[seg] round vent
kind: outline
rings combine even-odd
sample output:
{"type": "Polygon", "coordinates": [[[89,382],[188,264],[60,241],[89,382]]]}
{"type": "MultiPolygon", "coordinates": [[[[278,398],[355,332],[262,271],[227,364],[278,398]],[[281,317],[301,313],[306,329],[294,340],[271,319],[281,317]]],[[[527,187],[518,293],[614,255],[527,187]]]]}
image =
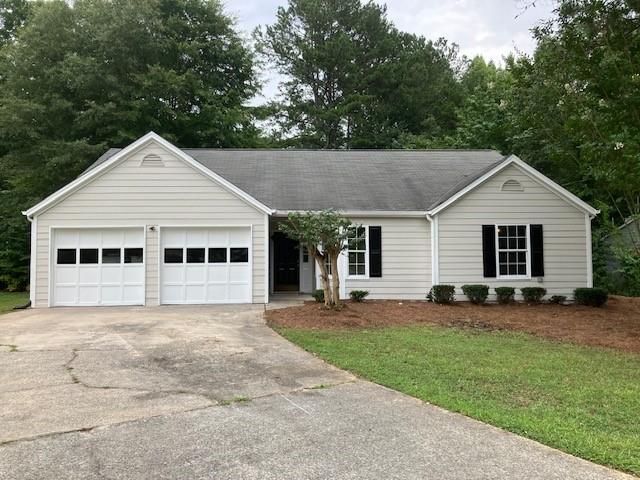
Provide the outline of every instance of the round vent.
{"type": "Polygon", "coordinates": [[[160,156],[156,154],[149,154],[142,158],[141,166],[164,166],[164,165],[160,156]]]}
{"type": "Polygon", "coordinates": [[[502,185],[501,190],[504,191],[522,191],[525,189],[524,188],[520,182],[514,179],[510,179],[505,181],[502,185]]]}

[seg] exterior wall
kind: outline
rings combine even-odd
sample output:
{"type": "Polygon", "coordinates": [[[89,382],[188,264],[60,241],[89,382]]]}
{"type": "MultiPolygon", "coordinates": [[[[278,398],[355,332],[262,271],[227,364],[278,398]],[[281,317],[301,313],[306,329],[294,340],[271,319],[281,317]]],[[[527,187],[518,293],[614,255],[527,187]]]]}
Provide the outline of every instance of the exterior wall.
{"type": "Polygon", "coordinates": [[[37,216],[36,280],[35,307],[44,307],[48,306],[49,280],[50,228],[55,226],[84,227],[146,226],[146,305],[158,304],[158,230],[150,231],[150,226],[180,226],[251,225],[253,233],[252,251],[253,303],[264,303],[265,275],[265,214],[259,211],[200,173],[160,146],[151,144],[131,154],[120,163],[54,206],[37,216]],[[151,152],[161,157],[164,166],[140,165],[142,158],[151,152]]]}
{"type": "Polygon", "coordinates": [[[565,201],[521,171],[518,167],[512,165],[472,191],[438,214],[439,260],[439,283],[456,285],[459,298],[463,295],[459,289],[464,284],[477,283],[486,284],[493,288],[497,286],[512,286],[517,289],[527,286],[544,286],[550,295],[557,294],[572,297],[573,289],[588,286],[587,241],[590,237],[585,220],[585,213],[565,201]],[[482,224],[543,224],[545,275],[542,284],[535,279],[511,279],[483,278],[482,233],[482,224]],[[509,179],[516,179],[524,187],[523,191],[501,191],[502,184],[509,179]]]}
{"type": "MultiPolygon", "coordinates": [[[[424,299],[431,287],[431,241],[430,225],[426,217],[350,218],[354,223],[372,226],[381,226],[382,256],[382,277],[376,278],[350,278],[347,274],[344,279],[347,298],[351,290],[369,290],[369,298],[390,299],[424,299]]],[[[345,265],[344,272],[349,271],[345,265]]]]}

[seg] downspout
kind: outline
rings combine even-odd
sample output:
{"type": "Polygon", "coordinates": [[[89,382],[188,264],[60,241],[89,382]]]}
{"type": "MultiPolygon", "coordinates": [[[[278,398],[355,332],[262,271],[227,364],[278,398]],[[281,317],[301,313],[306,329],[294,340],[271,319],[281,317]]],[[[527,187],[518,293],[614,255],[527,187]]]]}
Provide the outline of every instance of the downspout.
{"type": "Polygon", "coordinates": [[[21,306],[15,308],[19,309],[26,308],[35,305],[36,279],[35,271],[36,267],[36,250],[37,228],[37,219],[23,212],[31,225],[30,252],[30,262],[29,285],[29,300],[28,304],[21,306]]]}
{"type": "Polygon", "coordinates": [[[431,286],[439,284],[439,243],[438,220],[437,216],[433,216],[427,212],[426,217],[430,223],[431,243],[431,286]]]}

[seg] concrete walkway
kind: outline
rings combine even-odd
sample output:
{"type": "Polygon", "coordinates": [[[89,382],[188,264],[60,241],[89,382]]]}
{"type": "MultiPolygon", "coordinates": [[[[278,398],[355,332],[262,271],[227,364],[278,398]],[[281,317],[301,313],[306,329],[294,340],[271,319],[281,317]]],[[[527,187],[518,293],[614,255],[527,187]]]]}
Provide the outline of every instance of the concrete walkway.
{"type": "Polygon", "coordinates": [[[41,479],[103,478],[338,479],[425,479],[525,479],[598,479],[630,477],[590,463],[354,377],[328,365],[287,342],[264,325],[261,306],[98,308],[31,310],[0,316],[0,478],[41,479]]]}

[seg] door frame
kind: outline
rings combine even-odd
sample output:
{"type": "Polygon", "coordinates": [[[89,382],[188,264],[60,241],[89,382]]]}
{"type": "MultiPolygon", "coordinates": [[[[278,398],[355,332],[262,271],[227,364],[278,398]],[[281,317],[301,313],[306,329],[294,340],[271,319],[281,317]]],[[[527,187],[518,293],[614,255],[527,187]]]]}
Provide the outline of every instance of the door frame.
{"type": "Polygon", "coordinates": [[[146,306],[146,285],[147,263],[147,225],[133,224],[135,225],[84,225],[80,226],[66,225],[49,225],[48,270],[48,282],[47,307],[50,308],[54,307],[53,297],[54,287],[54,258],[56,258],[54,254],[55,242],[54,231],[59,230],[101,230],[142,229],[143,233],[143,267],[144,271],[143,282],[143,297],[142,306],[146,306]]]}
{"type": "Polygon", "coordinates": [[[273,292],[278,293],[287,292],[287,290],[276,290],[276,270],[277,266],[276,257],[277,257],[276,250],[276,244],[279,240],[284,238],[288,240],[293,244],[297,245],[297,248],[292,249],[294,254],[290,258],[295,258],[297,263],[296,271],[297,277],[297,289],[288,291],[289,292],[300,293],[301,279],[301,256],[302,248],[299,242],[292,239],[288,239],[284,233],[275,231],[272,236],[273,250],[273,292]]]}
{"type": "MultiPolygon", "coordinates": [[[[158,252],[157,261],[158,275],[157,287],[158,305],[164,305],[162,299],[162,258],[163,254],[162,249],[162,229],[181,228],[185,229],[194,228],[210,229],[213,228],[242,228],[249,229],[249,270],[250,276],[248,298],[248,302],[238,302],[235,304],[249,304],[253,303],[253,286],[254,282],[253,261],[253,224],[209,224],[205,225],[183,224],[167,224],[163,225],[159,224],[155,226],[158,233],[158,239],[157,248],[158,252]]],[[[180,304],[166,304],[169,305],[182,305],[180,304]]],[[[220,304],[227,304],[226,303],[218,303],[220,304]]]]}

